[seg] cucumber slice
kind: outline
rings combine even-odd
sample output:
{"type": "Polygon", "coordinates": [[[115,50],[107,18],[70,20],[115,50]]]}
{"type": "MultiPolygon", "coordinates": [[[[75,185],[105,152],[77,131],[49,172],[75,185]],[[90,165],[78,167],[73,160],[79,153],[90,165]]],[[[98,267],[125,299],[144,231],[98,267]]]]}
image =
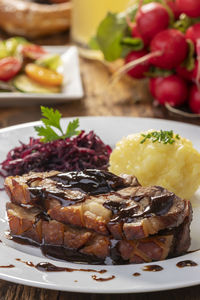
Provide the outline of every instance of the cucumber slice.
{"type": "Polygon", "coordinates": [[[56,87],[44,86],[34,81],[27,76],[23,74],[16,76],[13,81],[13,83],[16,89],[24,93],[40,93],[44,94],[53,93],[57,93],[61,92],[61,91],[60,87],[56,87]]]}

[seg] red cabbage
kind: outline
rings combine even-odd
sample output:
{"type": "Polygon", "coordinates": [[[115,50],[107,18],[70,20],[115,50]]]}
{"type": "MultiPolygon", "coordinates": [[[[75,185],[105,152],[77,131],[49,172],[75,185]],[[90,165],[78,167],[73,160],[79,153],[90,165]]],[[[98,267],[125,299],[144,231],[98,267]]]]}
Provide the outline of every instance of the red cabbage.
{"type": "Polygon", "coordinates": [[[40,139],[31,137],[29,143],[27,144],[20,142],[20,146],[13,149],[8,152],[6,160],[1,163],[2,169],[7,175],[21,175],[31,171],[40,172],[53,170],[64,171],[79,171],[85,169],[99,169],[106,170],[108,167],[108,163],[111,150],[110,146],[104,144],[102,140],[91,130],[87,135],[83,130],[79,135],[72,138],[61,139],[46,143],[41,142],[40,139]]]}

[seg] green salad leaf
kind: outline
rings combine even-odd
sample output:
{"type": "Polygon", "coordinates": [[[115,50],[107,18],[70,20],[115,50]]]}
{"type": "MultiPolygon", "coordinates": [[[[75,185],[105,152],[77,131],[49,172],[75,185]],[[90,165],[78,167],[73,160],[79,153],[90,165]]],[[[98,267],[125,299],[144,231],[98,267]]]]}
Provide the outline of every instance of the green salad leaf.
{"type": "Polygon", "coordinates": [[[43,121],[44,126],[36,126],[34,127],[37,132],[38,136],[44,137],[41,140],[46,143],[46,142],[50,142],[59,139],[64,139],[72,137],[72,136],[80,134],[81,131],[77,130],[79,126],[79,120],[78,118],[69,123],[65,133],[61,127],[60,121],[61,119],[61,115],[59,111],[58,110],[54,110],[51,108],[41,106],[41,111],[44,118],[41,119],[42,123],[43,121]],[[54,130],[57,129],[58,133],[54,130]]]}
{"type": "Polygon", "coordinates": [[[109,61],[113,61],[117,59],[121,56],[123,46],[121,45],[121,41],[124,35],[124,32],[127,26],[125,19],[126,18],[119,18],[117,14],[112,13],[108,13],[106,17],[100,24],[98,28],[97,33],[96,39],[99,46],[99,47],[103,53],[106,60],[109,61]]]}
{"type": "Polygon", "coordinates": [[[19,54],[18,51],[18,46],[30,43],[25,39],[21,37],[14,37],[1,41],[0,42],[0,59],[3,58],[10,56],[14,56],[19,54]]]}
{"type": "Polygon", "coordinates": [[[60,55],[56,54],[46,54],[41,57],[41,58],[36,60],[35,63],[39,65],[50,69],[54,71],[56,71],[61,64],[62,66],[62,61],[60,55]]]}
{"type": "Polygon", "coordinates": [[[5,42],[4,41],[0,41],[0,59],[4,58],[8,56],[8,53],[5,42]]]}
{"type": "Polygon", "coordinates": [[[90,48],[94,50],[100,50],[99,45],[97,39],[96,35],[95,37],[94,35],[90,40],[88,44],[89,48],[90,48]]]}

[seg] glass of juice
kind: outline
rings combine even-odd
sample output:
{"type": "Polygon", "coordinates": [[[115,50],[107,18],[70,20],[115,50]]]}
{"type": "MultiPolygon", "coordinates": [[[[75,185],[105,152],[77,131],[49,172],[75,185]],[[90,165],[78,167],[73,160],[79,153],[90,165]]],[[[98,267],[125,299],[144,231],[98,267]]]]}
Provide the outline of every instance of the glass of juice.
{"type": "Polygon", "coordinates": [[[115,13],[125,11],[131,1],[129,0],[72,0],[73,7],[72,8],[72,22],[71,35],[73,42],[77,43],[78,45],[87,47],[87,45],[90,40],[95,34],[98,26],[102,20],[106,15],[108,11],[115,13]]]}

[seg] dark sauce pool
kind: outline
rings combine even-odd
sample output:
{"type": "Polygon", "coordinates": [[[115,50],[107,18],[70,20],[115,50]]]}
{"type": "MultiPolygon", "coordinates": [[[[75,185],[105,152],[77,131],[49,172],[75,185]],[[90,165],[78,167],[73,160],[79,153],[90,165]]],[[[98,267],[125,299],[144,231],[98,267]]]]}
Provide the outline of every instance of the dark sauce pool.
{"type": "Polygon", "coordinates": [[[95,275],[93,275],[91,276],[93,280],[100,282],[103,282],[112,280],[116,278],[113,274],[112,276],[105,278],[98,277],[95,275]]]}
{"type": "Polygon", "coordinates": [[[141,274],[137,272],[133,273],[134,278],[135,277],[137,277],[141,276],[141,274]]]}
{"type": "Polygon", "coordinates": [[[120,264],[122,265],[128,263],[119,258],[119,256],[118,252],[116,248],[116,243],[112,242],[113,246],[111,246],[111,255],[105,259],[101,259],[96,257],[97,256],[88,255],[81,253],[72,249],[67,248],[63,246],[51,245],[42,245],[38,244],[30,239],[27,239],[23,237],[15,236],[9,236],[9,239],[11,239],[15,242],[19,244],[32,246],[40,248],[44,256],[51,259],[58,259],[62,261],[67,261],[77,263],[81,263],[95,265],[109,265],[120,264]]]}
{"type": "Polygon", "coordinates": [[[194,267],[199,265],[195,262],[191,260],[183,260],[185,261],[181,261],[176,264],[176,266],[180,268],[189,267],[194,267]]]}
{"type": "Polygon", "coordinates": [[[55,265],[51,263],[43,262],[41,262],[37,264],[33,264],[32,262],[28,261],[24,261],[19,258],[18,258],[15,260],[23,263],[30,267],[33,267],[40,271],[45,272],[73,272],[77,271],[86,272],[91,272],[96,273],[103,274],[107,272],[107,270],[103,269],[102,270],[90,269],[76,268],[60,267],[55,265]]]}
{"type": "Polygon", "coordinates": [[[158,272],[163,270],[163,267],[162,267],[158,265],[146,265],[148,266],[144,266],[142,270],[144,271],[153,272],[158,272]]]}

